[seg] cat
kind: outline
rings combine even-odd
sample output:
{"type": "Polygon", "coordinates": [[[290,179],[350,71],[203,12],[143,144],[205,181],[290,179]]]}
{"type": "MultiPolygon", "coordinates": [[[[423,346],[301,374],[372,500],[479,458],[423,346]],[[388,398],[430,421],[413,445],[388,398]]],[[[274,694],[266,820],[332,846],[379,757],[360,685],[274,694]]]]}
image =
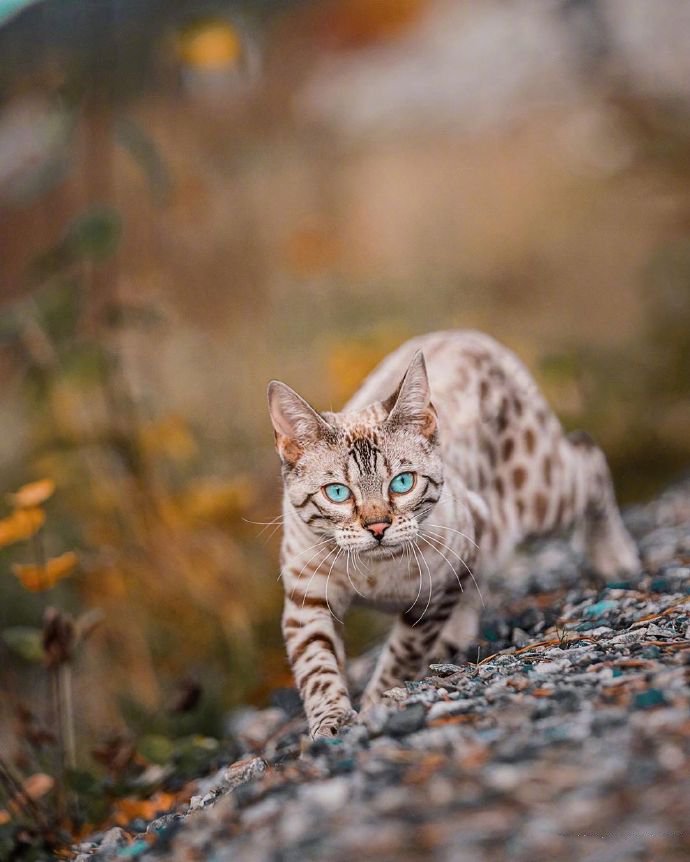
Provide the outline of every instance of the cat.
{"type": "Polygon", "coordinates": [[[478,578],[499,566],[522,539],[557,529],[579,526],[590,565],[607,580],[640,569],[638,552],[620,517],[605,456],[588,435],[578,432],[566,435],[527,370],[514,354],[484,333],[447,330],[410,339],[381,362],[341,411],[319,413],[286,384],[273,380],[268,387],[269,410],[282,467],[284,490],[281,572],[285,593],[282,629],[289,661],[302,699],[311,737],[331,736],[355,717],[344,675],[343,618],[354,600],[398,615],[362,698],[362,710],[377,702],[388,688],[419,675],[445,641],[462,650],[478,634],[478,578]]]}

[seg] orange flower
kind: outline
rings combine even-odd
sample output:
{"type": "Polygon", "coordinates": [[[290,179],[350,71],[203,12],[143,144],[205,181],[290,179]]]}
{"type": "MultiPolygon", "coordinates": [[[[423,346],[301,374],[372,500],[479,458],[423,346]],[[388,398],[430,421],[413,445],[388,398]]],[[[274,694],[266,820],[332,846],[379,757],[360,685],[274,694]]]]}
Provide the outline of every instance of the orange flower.
{"type": "Polygon", "coordinates": [[[43,503],[52,496],[55,490],[55,482],[51,479],[44,479],[26,484],[21,487],[14,493],[8,495],[9,500],[14,507],[18,508],[33,508],[43,503]]]}
{"type": "Polygon", "coordinates": [[[7,518],[0,519],[0,548],[29,538],[37,532],[45,522],[45,512],[39,508],[20,508],[7,518]]]}
{"type": "Polygon", "coordinates": [[[242,42],[239,33],[228,22],[220,20],[209,20],[183,31],[178,43],[178,52],[182,60],[190,66],[206,69],[224,69],[234,65],[240,58],[242,51],[242,42]]]}
{"type": "Polygon", "coordinates": [[[74,552],[70,551],[57,557],[51,558],[43,566],[13,564],[13,573],[18,577],[25,589],[35,592],[51,589],[61,580],[70,575],[77,562],[77,556],[74,552]]]}

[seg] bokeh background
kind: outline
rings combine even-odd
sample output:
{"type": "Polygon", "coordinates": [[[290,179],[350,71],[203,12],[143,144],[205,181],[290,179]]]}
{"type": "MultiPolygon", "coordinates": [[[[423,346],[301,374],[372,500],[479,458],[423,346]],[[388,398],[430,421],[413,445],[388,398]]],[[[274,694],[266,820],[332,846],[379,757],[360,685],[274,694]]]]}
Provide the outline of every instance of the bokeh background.
{"type": "MultiPolygon", "coordinates": [[[[265,403],[265,382],[280,376],[322,409],[338,407],[382,356],[412,334],[447,327],[481,327],[514,348],[534,372],[566,426],[590,429],[609,455],[623,502],[646,498],[688,465],[690,453],[690,4],[652,0],[371,0],[165,2],[161,0],[0,0],[0,490],[8,493],[37,480],[21,497],[4,497],[0,539],[0,725],[5,744],[15,731],[19,703],[50,723],[51,698],[40,621],[47,605],[84,619],[92,634],[71,660],[79,757],[109,734],[132,734],[165,755],[166,740],[190,733],[219,737],[227,709],[244,702],[264,703],[273,687],[290,684],[279,634],[278,536],[270,522],[280,513],[280,480],[265,403]]],[[[365,647],[378,630],[359,618],[352,635],[354,650],[365,647]]]]}

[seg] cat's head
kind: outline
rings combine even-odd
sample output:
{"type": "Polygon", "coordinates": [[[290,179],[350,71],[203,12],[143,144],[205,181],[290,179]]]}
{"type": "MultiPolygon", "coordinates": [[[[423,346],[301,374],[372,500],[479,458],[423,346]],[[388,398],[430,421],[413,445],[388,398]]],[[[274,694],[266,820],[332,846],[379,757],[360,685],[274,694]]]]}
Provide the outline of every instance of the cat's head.
{"type": "Polygon", "coordinates": [[[283,465],[283,478],[288,498],[300,518],[319,536],[333,539],[342,549],[384,555],[402,547],[417,536],[419,525],[440,497],[443,484],[442,463],[439,450],[436,413],[430,401],[430,389],[423,355],[420,350],[413,358],[397,390],[385,400],[358,411],[320,414],[284,382],[272,381],[268,387],[269,408],[276,438],[276,447],[283,465]]]}

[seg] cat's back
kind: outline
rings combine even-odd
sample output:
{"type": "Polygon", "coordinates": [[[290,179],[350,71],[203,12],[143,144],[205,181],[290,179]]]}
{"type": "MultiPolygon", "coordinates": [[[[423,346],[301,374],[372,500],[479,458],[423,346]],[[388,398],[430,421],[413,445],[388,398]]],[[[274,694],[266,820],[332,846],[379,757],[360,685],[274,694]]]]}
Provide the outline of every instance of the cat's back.
{"type": "Polygon", "coordinates": [[[469,421],[474,418],[480,421],[482,416],[495,411],[505,395],[530,399],[542,403],[542,399],[530,374],[520,360],[512,352],[490,336],[475,330],[448,330],[430,333],[410,339],[382,360],[364,381],[359,389],[345,406],[343,410],[359,410],[376,401],[385,399],[395,390],[413,355],[421,349],[425,357],[431,389],[432,401],[440,414],[451,411],[457,420],[460,411],[469,421]]]}

